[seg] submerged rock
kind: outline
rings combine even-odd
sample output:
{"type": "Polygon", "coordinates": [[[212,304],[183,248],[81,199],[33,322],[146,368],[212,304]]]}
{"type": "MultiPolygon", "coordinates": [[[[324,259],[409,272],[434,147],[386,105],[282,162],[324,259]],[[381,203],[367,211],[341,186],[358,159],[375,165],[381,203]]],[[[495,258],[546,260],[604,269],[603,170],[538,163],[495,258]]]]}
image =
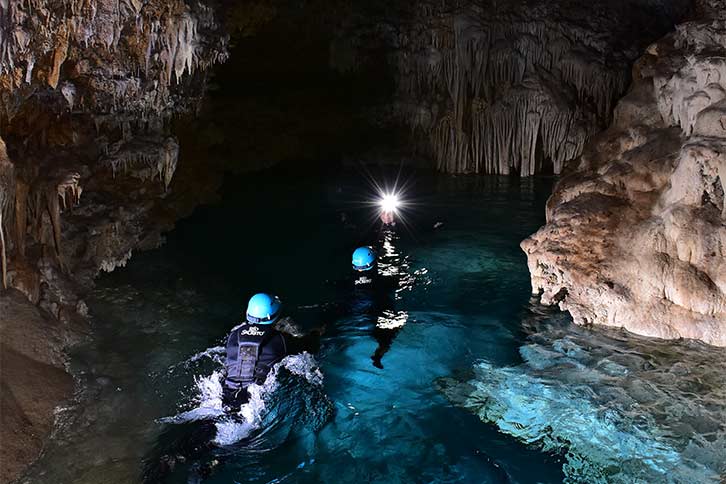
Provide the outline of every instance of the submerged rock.
{"type": "Polygon", "coordinates": [[[528,257],[533,292],[542,294],[542,302],[568,310],[577,324],[590,323],[623,327],[635,333],[664,338],[695,338],[714,345],[726,346],[726,112],[726,2],[699,3],[699,18],[679,25],[676,31],[650,47],[634,67],[634,85],[616,108],[614,124],[588,146],[569,174],[559,182],[547,206],[547,225],[521,244],[528,257]]]}
{"type": "Polygon", "coordinates": [[[445,379],[440,382],[441,389],[452,402],[466,408],[504,432],[526,443],[563,456],[563,469],[568,483],[586,482],[591,483],[717,483],[726,470],[725,386],[721,378],[726,369],[720,350],[694,341],[672,344],[627,335],[613,331],[597,332],[568,325],[548,324],[537,330],[519,350],[524,363],[511,367],[498,367],[486,361],[478,362],[470,376],[460,379],[445,379]]]}

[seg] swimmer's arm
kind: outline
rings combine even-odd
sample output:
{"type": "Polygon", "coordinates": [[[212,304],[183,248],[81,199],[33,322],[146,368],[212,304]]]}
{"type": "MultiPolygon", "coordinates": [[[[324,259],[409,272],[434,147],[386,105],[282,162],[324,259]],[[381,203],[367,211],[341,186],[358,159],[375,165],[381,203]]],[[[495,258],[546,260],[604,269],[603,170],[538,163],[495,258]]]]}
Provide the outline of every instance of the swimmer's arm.
{"type": "Polygon", "coordinates": [[[299,354],[303,352],[318,353],[320,346],[320,337],[325,331],[325,325],[305,333],[293,321],[288,318],[283,318],[289,321],[280,320],[274,327],[281,333],[285,341],[286,353],[288,355],[299,354]]]}

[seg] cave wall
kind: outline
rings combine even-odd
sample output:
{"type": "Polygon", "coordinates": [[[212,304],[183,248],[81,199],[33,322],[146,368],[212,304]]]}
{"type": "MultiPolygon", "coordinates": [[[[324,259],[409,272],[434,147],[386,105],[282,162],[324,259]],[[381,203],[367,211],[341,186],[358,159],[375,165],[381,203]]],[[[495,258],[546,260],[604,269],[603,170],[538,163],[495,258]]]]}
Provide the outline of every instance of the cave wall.
{"type": "Polygon", "coordinates": [[[41,98],[46,110],[93,113],[97,123],[136,124],[194,108],[203,92],[194,85],[200,80],[193,75],[226,58],[226,39],[211,8],[198,1],[143,2],[134,0],[117,1],[97,0],[16,1],[8,0],[0,11],[0,82],[3,105],[2,114],[4,128],[32,98],[41,98]]]}
{"type": "Polygon", "coordinates": [[[37,456],[51,427],[54,407],[72,392],[72,379],[64,373],[65,358],[61,349],[86,335],[88,310],[83,298],[98,273],[124,265],[134,250],[157,246],[178,217],[199,201],[200,189],[192,189],[178,176],[179,142],[174,133],[174,121],[197,112],[204,93],[210,66],[226,60],[228,38],[214,9],[199,1],[74,0],[30,1],[4,0],[0,2],[0,300],[0,338],[2,342],[2,409],[0,482],[10,482],[37,456]]]}
{"type": "Polygon", "coordinates": [[[179,157],[179,144],[172,131],[171,119],[196,111],[204,94],[208,68],[227,58],[227,38],[212,8],[198,1],[150,1],[66,0],[43,2],[9,0],[0,9],[0,135],[3,141],[3,177],[0,183],[5,241],[4,285],[24,291],[31,301],[43,303],[56,316],[73,303],[63,300],[61,285],[67,274],[75,282],[89,283],[99,270],[110,270],[123,263],[137,246],[153,244],[146,229],[155,223],[148,219],[158,199],[167,196],[179,157]]]}
{"type": "Polygon", "coordinates": [[[591,323],[622,327],[636,333],[663,338],[695,338],[717,346],[726,346],[726,133],[726,3],[722,0],[698,2],[694,18],[677,26],[676,31],[648,47],[633,69],[634,81],[628,93],[618,104],[612,126],[588,145],[583,155],[573,164],[573,172],[558,183],[547,205],[547,225],[521,244],[527,255],[534,293],[542,293],[542,301],[569,311],[577,324],[591,323]]]}
{"type": "Polygon", "coordinates": [[[524,176],[543,172],[560,173],[565,162],[578,156],[589,139],[608,125],[614,105],[628,86],[630,66],[643,47],[671,29],[674,22],[685,14],[690,4],[686,1],[611,0],[590,2],[521,0],[510,2],[487,0],[452,0],[441,2],[417,2],[411,5],[400,24],[389,27],[398,90],[396,110],[402,122],[410,127],[412,139],[422,153],[433,157],[438,170],[450,173],[518,174],[524,176]]]}

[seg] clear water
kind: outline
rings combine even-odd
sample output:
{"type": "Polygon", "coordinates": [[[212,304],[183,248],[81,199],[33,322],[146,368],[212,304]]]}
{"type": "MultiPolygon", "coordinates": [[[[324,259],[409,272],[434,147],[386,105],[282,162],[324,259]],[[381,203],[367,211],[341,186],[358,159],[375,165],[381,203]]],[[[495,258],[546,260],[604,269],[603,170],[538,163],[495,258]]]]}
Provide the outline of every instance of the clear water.
{"type": "Polygon", "coordinates": [[[221,204],[200,209],[175,229],[162,249],[138,255],[124,268],[102,278],[89,302],[94,320],[95,343],[78,349],[73,356],[73,369],[83,386],[76,403],[61,412],[58,430],[39,462],[28,473],[24,482],[83,483],[141,483],[143,471],[163,459],[174,464],[161,482],[257,483],[310,482],[548,483],[553,482],[708,482],[724,472],[724,415],[723,352],[703,345],[659,342],[612,332],[573,327],[564,315],[537,306],[530,298],[526,261],[517,244],[543,223],[543,205],[551,187],[548,180],[515,180],[500,177],[450,178],[405,174],[408,200],[406,221],[389,234],[376,231],[374,208],[364,203],[374,196],[367,171],[299,171],[288,167],[231,181],[221,204]],[[291,360],[261,387],[246,414],[248,421],[220,416],[216,373],[219,369],[219,346],[240,317],[248,295],[261,290],[274,291],[284,299],[286,312],[307,329],[328,323],[319,354],[291,360]],[[350,278],[349,253],[358,244],[377,244],[384,256],[381,269],[392,274],[397,285],[389,306],[374,318],[330,310],[341,295],[339,282],[350,278]],[[377,344],[372,332],[376,323],[398,331],[379,369],[370,361],[377,344]],[[200,431],[214,420],[212,436],[200,431]]]}

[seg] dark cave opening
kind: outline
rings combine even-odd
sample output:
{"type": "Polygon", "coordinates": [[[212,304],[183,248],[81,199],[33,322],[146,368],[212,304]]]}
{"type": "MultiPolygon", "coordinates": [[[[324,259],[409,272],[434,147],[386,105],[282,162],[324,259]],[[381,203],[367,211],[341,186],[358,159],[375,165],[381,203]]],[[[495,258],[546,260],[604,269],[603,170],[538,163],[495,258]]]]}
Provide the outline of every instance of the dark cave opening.
{"type": "Polygon", "coordinates": [[[368,112],[391,102],[393,94],[393,78],[383,45],[369,47],[365,56],[347,71],[333,64],[332,57],[340,18],[336,17],[336,1],[329,5],[311,1],[279,3],[252,29],[235,30],[234,19],[243,14],[233,12],[243,7],[232,4],[228,28],[232,29],[230,59],[216,68],[211,80],[206,101],[200,114],[187,129],[189,137],[182,136],[182,142],[201,144],[194,150],[206,152],[221,162],[225,170],[240,171],[270,166],[280,162],[329,163],[350,154],[360,153],[373,146],[394,145],[399,131],[377,126],[368,117],[368,112]]]}

